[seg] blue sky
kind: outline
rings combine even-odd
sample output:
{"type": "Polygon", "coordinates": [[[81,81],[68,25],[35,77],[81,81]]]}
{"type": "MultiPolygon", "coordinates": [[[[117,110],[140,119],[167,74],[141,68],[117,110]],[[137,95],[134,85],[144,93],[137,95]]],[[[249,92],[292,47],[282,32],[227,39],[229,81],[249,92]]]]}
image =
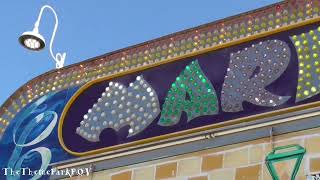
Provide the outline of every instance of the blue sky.
{"type": "MultiPolygon", "coordinates": [[[[59,52],[67,52],[66,65],[75,63],[112,51],[139,43],[169,34],[206,23],[244,12],[277,2],[278,0],[203,0],[196,1],[186,0],[163,0],[159,1],[141,0],[115,0],[65,1],[53,1],[37,0],[29,1],[7,0],[0,3],[1,40],[0,51],[0,105],[18,88],[33,78],[54,68],[55,64],[51,58],[48,47],[40,52],[31,52],[21,47],[18,42],[18,38],[22,32],[32,30],[40,9],[43,5],[47,4],[53,7],[58,14],[60,21],[53,48],[54,53],[59,52]]],[[[42,21],[40,25],[40,32],[45,38],[48,46],[54,25],[54,18],[49,11],[44,13],[42,21]]]]}

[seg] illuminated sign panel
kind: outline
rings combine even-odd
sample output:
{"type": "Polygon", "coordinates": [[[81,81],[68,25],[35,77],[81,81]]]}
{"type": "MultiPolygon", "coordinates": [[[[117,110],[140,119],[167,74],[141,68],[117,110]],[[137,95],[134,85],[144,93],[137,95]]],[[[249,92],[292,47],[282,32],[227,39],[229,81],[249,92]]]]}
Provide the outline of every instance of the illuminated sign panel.
{"type": "Polygon", "coordinates": [[[257,120],[267,113],[271,115],[275,112],[284,112],[287,108],[295,106],[299,107],[319,100],[319,85],[320,63],[318,55],[320,29],[315,25],[310,25],[301,28],[280,33],[274,35],[222,49],[201,54],[196,54],[192,57],[179,60],[158,66],[109,78],[104,78],[93,81],[82,87],[75,93],[65,108],[60,121],[59,132],[60,143],[71,153],[77,155],[84,155],[97,152],[103,152],[144,143],[157,137],[157,140],[167,138],[174,132],[176,137],[196,128],[201,131],[199,127],[208,128],[218,123],[236,122],[241,118],[255,116],[257,120]]]}

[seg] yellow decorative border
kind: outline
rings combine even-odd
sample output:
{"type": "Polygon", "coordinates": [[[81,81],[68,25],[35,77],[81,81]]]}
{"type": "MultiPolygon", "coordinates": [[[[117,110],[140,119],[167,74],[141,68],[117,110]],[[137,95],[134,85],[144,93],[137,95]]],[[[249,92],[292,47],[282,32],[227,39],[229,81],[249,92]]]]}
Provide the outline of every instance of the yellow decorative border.
{"type": "Polygon", "coordinates": [[[108,152],[121,149],[149,143],[156,142],[167,139],[179,137],[199,132],[236,124],[253,121],[259,119],[270,117],[283,114],[288,113],[320,106],[320,102],[315,102],[311,103],[288,108],[282,109],[275,111],[250,116],[228,121],[187,130],[163,135],[155,137],[145,139],[133,142],[113,146],[89,151],[81,153],[72,151],[67,148],[63,140],[62,129],[65,117],[69,109],[78,96],[87,89],[94,84],[104,81],[111,80],[111,79],[126,75],[145,70],[165,64],[180,60],[201,54],[220,49],[232,46],[246,42],[278,33],[318,22],[320,21],[320,17],[316,17],[305,21],[279,28],[242,38],[237,40],[207,48],[196,51],[192,53],[186,54],[157,62],[153,64],[149,64],[138,68],[125,71],[112,75],[105,77],[99,78],[89,82],[80,88],[71,98],[66,105],[61,115],[58,127],[58,136],[59,142],[63,149],[69,153],[76,156],[80,156],[91,155],[100,153],[104,152],[108,152]]]}

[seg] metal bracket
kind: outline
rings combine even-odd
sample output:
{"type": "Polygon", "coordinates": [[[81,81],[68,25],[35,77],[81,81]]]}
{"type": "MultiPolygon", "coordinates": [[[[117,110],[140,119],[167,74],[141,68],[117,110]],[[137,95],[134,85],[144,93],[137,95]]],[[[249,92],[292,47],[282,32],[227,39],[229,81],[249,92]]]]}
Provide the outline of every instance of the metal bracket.
{"type": "Polygon", "coordinates": [[[272,149],[274,149],[274,130],[272,126],[271,127],[269,132],[270,132],[269,136],[270,134],[270,144],[272,149]]]}
{"type": "Polygon", "coordinates": [[[207,139],[212,139],[216,137],[216,134],[214,133],[208,133],[210,134],[206,134],[205,137],[207,139]]]}
{"type": "Polygon", "coordinates": [[[90,180],[94,179],[93,178],[93,174],[95,167],[93,164],[90,164],[89,169],[90,176],[89,174],[90,178],[90,180]]]}

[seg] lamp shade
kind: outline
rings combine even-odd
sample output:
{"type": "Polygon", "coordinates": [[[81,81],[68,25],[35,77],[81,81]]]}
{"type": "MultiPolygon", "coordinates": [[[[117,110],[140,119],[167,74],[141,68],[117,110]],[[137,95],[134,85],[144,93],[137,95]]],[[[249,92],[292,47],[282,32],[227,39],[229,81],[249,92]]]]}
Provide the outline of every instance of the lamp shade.
{"type": "Polygon", "coordinates": [[[19,38],[19,41],[22,46],[30,50],[34,51],[38,51],[44,48],[45,46],[45,41],[42,35],[34,31],[26,31],[28,32],[24,32],[19,38]]]}
{"type": "Polygon", "coordinates": [[[283,146],[274,148],[273,151],[268,154],[266,158],[266,164],[269,171],[273,179],[274,180],[281,180],[279,170],[284,170],[280,168],[276,168],[276,164],[291,162],[292,165],[293,163],[293,169],[289,170],[291,171],[291,175],[289,175],[288,179],[295,180],[295,178],[299,169],[301,162],[306,151],[304,148],[299,145],[294,144],[294,145],[283,146]]]}

